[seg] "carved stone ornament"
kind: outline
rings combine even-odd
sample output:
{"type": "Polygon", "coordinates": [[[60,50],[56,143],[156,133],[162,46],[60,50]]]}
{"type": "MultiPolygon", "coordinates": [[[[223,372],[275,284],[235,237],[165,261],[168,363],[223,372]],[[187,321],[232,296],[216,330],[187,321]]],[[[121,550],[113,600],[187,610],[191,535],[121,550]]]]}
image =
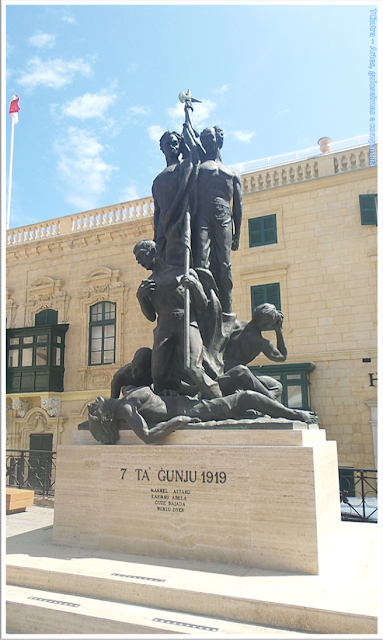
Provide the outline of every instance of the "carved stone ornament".
{"type": "Polygon", "coordinates": [[[61,399],[58,397],[51,397],[49,398],[42,398],[41,401],[41,406],[47,413],[50,417],[58,417],[59,415],[61,404],[61,399]]]}
{"type": "Polygon", "coordinates": [[[6,288],[6,310],[7,328],[15,328],[15,322],[16,312],[19,305],[15,304],[13,300],[10,296],[12,291],[8,288],[6,288]]]}
{"type": "Polygon", "coordinates": [[[56,280],[49,277],[42,277],[33,281],[31,285],[27,285],[27,300],[25,304],[25,327],[34,326],[34,315],[44,309],[53,309],[58,310],[59,314],[58,323],[68,323],[68,311],[70,298],[65,291],[61,290],[62,282],[58,279],[56,280]]]}
{"type": "Polygon", "coordinates": [[[96,373],[91,376],[90,377],[90,387],[95,389],[109,387],[111,382],[111,375],[107,373],[103,373],[99,372],[101,373],[96,373]]]}
{"type": "Polygon", "coordinates": [[[26,400],[14,399],[12,402],[12,408],[16,410],[17,414],[18,417],[23,418],[24,418],[26,414],[30,409],[32,405],[31,401],[26,400]]]}
{"type": "Polygon", "coordinates": [[[34,415],[31,426],[32,429],[38,431],[44,431],[47,427],[48,426],[47,421],[45,417],[42,413],[39,412],[34,415]]]}
{"type": "Polygon", "coordinates": [[[110,295],[125,289],[123,283],[118,281],[120,274],[120,270],[112,270],[106,267],[98,267],[90,270],[83,278],[86,284],[79,297],[82,298],[87,298],[96,297],[100,300],[105,300],[109,299],[110,295]]]}

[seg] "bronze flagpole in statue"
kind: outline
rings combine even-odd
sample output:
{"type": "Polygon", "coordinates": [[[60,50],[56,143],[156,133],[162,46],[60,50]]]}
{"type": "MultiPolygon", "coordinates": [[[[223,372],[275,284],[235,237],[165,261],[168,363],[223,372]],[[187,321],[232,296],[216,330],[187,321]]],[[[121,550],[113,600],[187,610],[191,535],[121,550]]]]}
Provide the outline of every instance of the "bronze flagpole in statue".
{"type": "MultiPolygon", "coordinates": [[[[186,370],[190,369],[190,291],[188,287],[185,287],[184,320],[184,366],[186,370]]],[[[188,206],[185,213],[184,240],[185,249],[184,260],[184,271],[186,276],[189,276],[190,264],[191,242],[191,220],[189,208],[188,206]]],[[[189,88],[186,94],[182,92],[178,96],[181,103],[184,103],[185,120],[185,124],[189,124],[192,128],[191,117],[191,112],[194,110],[191,102],[196,102],[201,103],[201,101],[193,98],[189,88]]]]}

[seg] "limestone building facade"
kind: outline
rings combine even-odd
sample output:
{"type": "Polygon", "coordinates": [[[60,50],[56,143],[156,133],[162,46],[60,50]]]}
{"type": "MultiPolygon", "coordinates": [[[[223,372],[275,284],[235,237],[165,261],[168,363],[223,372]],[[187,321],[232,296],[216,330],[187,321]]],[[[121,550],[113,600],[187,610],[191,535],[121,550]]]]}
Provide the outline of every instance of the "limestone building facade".
{"type": "MultiPolygon", "coordinates": [[[[260,166],[240,165],[243,193],[243,218],[240,249],[232,254],[233,288],[233,309],[239,320],[250,320],[253,307],[264,301],[274,302],[284,315],[283,329],[289,356],[284,365],[274,366],[262,356],[248,366],[280,378],[284,385],[284,404],[315,410],[329,440],[337,440],[339,465],[377,469],[377,166],[370,166],[368,143],[354,139],[323,153],[319,150],[269,160],[260,166]]],[[[6,260],[7,374],[7,449],[30,449],[32,439],[56,450],[57,445],[70,443],[71,433],[87,416],[87,404],[100,394],[108,397],[113,374],[131,359],[137,348],[152,345],[153,325],[143,317],[135,293],[146,272],[136,263],[132,250],[138,240],[153,237],[153,203],[149,197],[7,231],[6,260]]],[[[264,334],[274,341],[272,331],[264,334]]]]}

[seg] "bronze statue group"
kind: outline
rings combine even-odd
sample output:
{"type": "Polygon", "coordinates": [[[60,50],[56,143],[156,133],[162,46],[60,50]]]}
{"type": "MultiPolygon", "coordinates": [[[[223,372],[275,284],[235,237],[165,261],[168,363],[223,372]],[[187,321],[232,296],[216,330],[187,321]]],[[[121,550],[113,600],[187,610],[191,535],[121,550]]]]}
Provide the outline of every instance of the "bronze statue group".
{"type": "Polygon", "coordinates": [[[177,429],[190,423],[232,420],[253,420],[262,415],[312,423],[317,421],[315,413],[286,407],[278,401],[282,391],[281,383],[268,376],[254,376],[246,365],[261,353],[274,362],[284,362],[288,356],[282,332],[283,314],[271,304],[266,303],[255,308],[251,322],[239,322],[232,310],[232,280],[230,253],[238,249],[242,217],[241,184],[239,175],[223,164],[220,153],[223,142],[223,131],[218,127],[207,128],[199,134],[192,127],[191,114],[195,100],[189,93],[179,95],[185,106],[185,119],[182,135],[172,131],[165,132],[160,140],[160,147],[165,156],[167,166],[154,180],[152,190],[154,202],[154,239],[137,242],[133,251],[138,263],[151,274],[141,282],[136,293],[144,317],[155,324],[153,348],[139,348],[131,362],[116,373],[111,384],[111,398],[99,398],[88,406],[88,424],[93,436],[105,445],[118,442],[120,429],[131,429],[146,443],[158,442],[177,429]],[[262,335],[262,331],[272,328],[276,333],[276,347],[262,335]]]}

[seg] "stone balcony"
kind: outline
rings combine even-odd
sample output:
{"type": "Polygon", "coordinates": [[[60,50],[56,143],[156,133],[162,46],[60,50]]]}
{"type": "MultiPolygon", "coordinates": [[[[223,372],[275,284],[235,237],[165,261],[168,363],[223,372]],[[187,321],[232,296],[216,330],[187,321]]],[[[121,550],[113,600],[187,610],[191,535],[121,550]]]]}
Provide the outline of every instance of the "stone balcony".
{"type": "MultiPolygon", "coordinates": [[[[369,168],[369,145],[365,142],[367,135],[357,138],[332,144],[336,150],[329,153],[319,154],[317,147],[257,161],[231,166],[241,174],[243,194],[253,193],[356,170],[369,168]],[[350,148],[343,148],[348,141],[350,148]]],[[[118,223],[152,217],[154,212],[153,197],[148,197],[127,202],[107,206],[8,230],[6,234],[6,243],[8,247],[74,233],[91,229],[108,227],[118,223]]]]}

